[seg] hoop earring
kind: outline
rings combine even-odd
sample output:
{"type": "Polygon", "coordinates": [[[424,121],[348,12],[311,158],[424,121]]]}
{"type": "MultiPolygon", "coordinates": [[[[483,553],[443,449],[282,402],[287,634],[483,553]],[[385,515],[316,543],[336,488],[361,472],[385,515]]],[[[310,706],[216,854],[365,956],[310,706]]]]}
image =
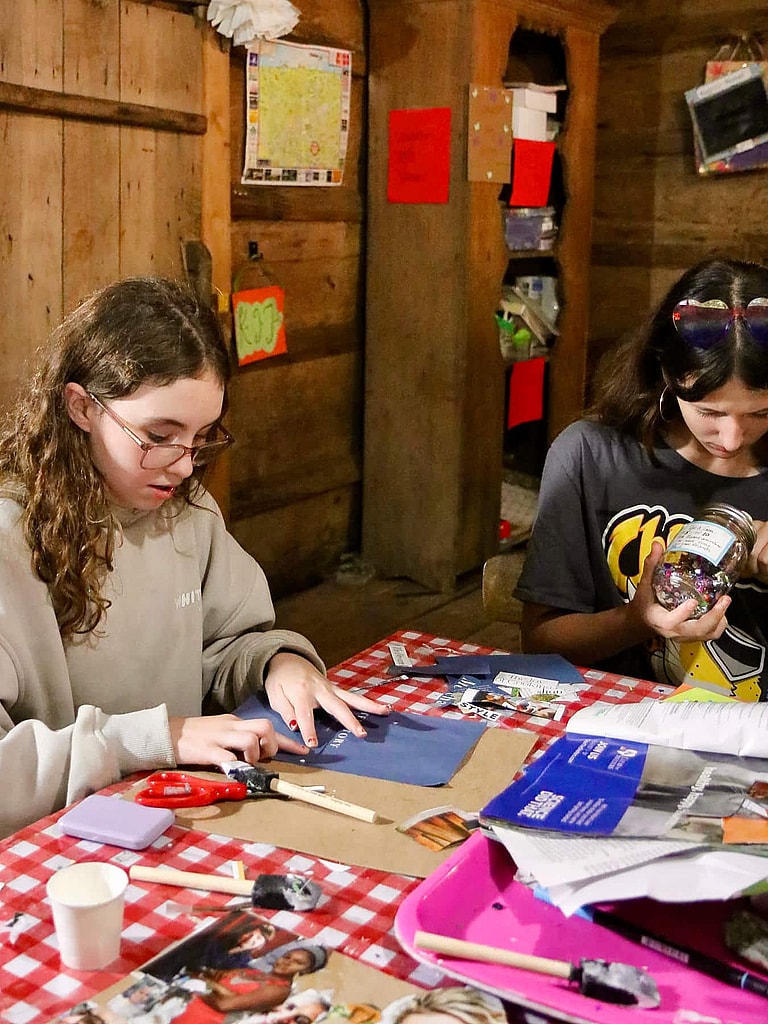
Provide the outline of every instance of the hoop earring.
{"type": "Polygon", "coordinates": [[[659,416],[662,421],[666,423],[670,422],[674,419],[674,415],[670,416],[664,414],[664,401],[668,393],[674,398],[674,394],[670,389],[669,385],[665,385],[659,397],[659,416]]]}

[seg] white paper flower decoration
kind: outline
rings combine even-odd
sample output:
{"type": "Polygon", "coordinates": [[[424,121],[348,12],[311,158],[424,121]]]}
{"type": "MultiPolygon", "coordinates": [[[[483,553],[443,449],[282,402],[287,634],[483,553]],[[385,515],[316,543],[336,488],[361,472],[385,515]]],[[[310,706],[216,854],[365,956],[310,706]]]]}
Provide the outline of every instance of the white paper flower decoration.
{"type": "Polygon", "coordinates": [[[299,20],[300,12],[289,0],[210,0],[207,18],[222,35],[232,38],[234,44],[246,46],[258,39],[275,39],[290,33],[299,20]]]}

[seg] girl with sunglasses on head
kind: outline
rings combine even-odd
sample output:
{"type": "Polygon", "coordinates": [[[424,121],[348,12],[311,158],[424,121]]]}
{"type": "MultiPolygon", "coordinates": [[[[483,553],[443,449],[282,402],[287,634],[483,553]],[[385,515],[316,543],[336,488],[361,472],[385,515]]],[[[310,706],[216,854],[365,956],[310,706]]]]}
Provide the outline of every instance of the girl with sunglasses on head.
{"type": "Polygon", "coordinates": [[[603,361],[597,375],[591,414],[564,430],[549,449],[543,473],[536,521],[516,595],[523,603],[522,644],[526,652],[558,652],[576,664],[664,682],[713,685],[746,700],[766,699],[768,692],[768,655],[763,629],[768,636],[768,486],[768,267],[729,259],[711,259],[694,266],[673,285],[646,326],[622,341],[603,361]],[[671,537],[709,503],[724,502],[748,513],[756,520],[757,540],[739,584],[700,618],[691,618],[697,603],[691,599],[670,612],[655,600],[651,577],[671,537]]]}
{"type": "Polygon", "coordinates": [[[139,277],[110,285],[86,300],[55,331],[34,378],[21,393],[0,437],[0,772],[24,782],[7,788],[0,806],[0,836],[135,771],[186,764],[215,765],[237,758],[254,763],[283,749],[301,754],[317,742],[312,711],[322,707],[359,737],[366,733],[350,708],[385,714],[383,705],[329,685],[315,648],[299,634],[274,628],[273,606],[263,571],[227,531],[218,508],[200,482],[205,467],[233,441],[221,424],[231,370],[229,355],[215,314],[185,289],[169,281],[139,277]],[[260,688],[297,738],[280,738],[265,719],[242,720],[229,713],[251,693],[260,688]]]}

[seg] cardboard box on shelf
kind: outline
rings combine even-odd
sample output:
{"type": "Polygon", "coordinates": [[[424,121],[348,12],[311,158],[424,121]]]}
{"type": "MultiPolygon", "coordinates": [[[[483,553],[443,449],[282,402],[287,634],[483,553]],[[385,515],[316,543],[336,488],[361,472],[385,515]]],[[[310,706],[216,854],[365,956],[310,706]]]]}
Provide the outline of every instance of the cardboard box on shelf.
{"type": "Polygon", "coordinates": [[[514,106],[523,107],[532,110],[544,111],[550,113],[555,113],[557,108],[557,96],[556,92],[543,91],[532,88],[525,87],[523,88],[515,88],[512,90],[514,106]]]}
{"type": "Polygon", "coordinates": [[[513,138],[529,139],[536,141],[547,141],[547,112],[543,110],[531,109],[513,102],[512,119],[512,130],[513,138]]]}

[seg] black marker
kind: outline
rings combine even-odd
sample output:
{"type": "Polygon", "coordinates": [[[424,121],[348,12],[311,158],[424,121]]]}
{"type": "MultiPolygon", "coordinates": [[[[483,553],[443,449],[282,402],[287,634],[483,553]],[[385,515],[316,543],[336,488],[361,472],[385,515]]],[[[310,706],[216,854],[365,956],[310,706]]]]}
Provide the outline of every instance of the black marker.
{"type": "MultiPolygon", "coordinates": [[[[684,965],[739,989],[768,997],[768,980],[706,954],[672,942],[653,933],[640,926],[598,908],[587,906],[577,910],[575,914],[655,952],[659,953],[684,965]]],[[[532,889],[538,899],[551,903],[547,890],[539,886],[532,889]]]]}

